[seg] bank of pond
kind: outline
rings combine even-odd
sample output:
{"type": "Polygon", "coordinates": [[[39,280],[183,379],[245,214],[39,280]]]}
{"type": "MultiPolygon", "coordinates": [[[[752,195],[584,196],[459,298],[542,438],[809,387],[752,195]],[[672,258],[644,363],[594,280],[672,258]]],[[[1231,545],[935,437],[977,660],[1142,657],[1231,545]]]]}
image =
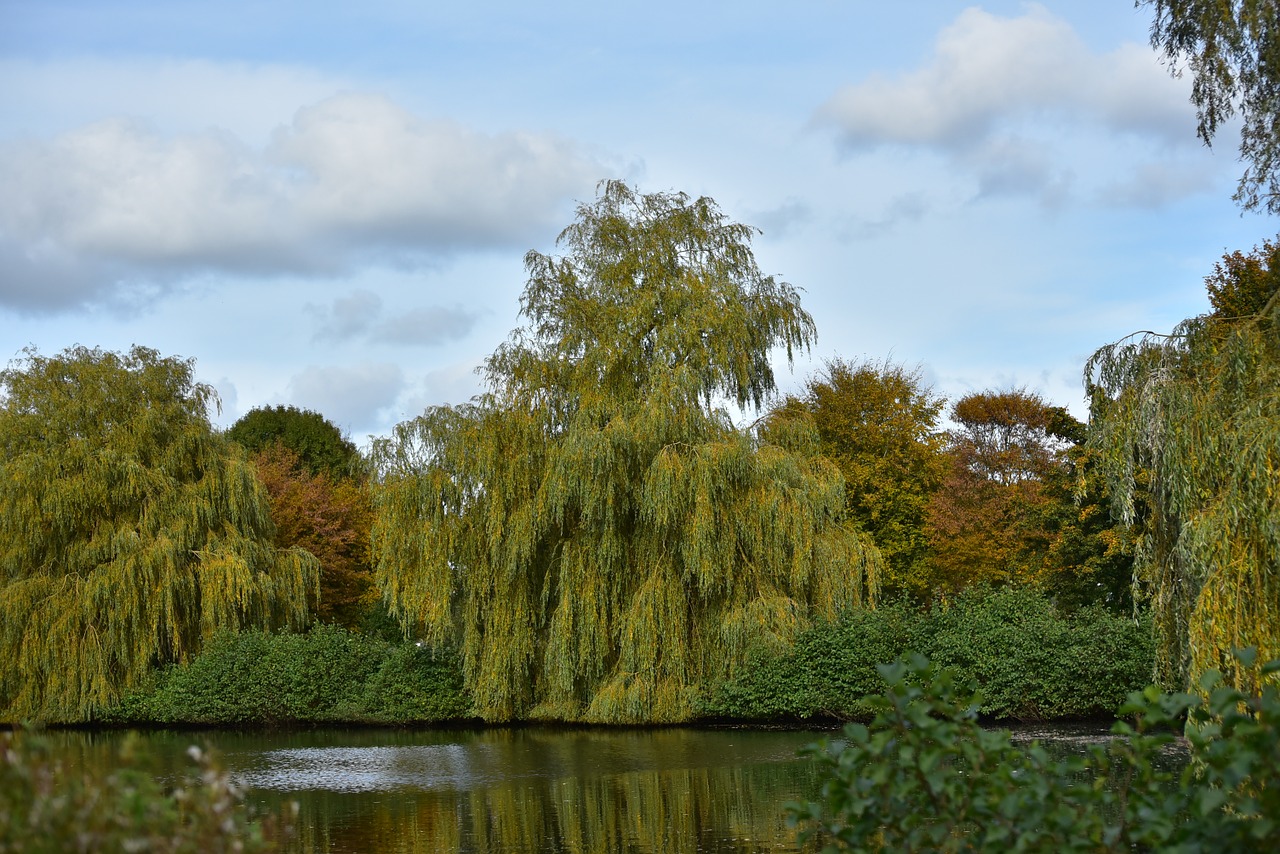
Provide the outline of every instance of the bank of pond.
{"type": "Polygon", "coordinates": [[[1274,686],[1250,699],[1207,680],[1201,694],[1165,694],[1148,687],[1154,656],[1149,624],[1097,608],[1064,613],[1030,590],[967,595],[925,612],[900,603],[810,627],[786,645],[757,647],[740,669],[703,688],[699,718],[681,726],[611,726],[558,722],[481,722],[473,714],[456,652],[320,624],[303,633],[220,634],[191,662],[158,670],[152,683],[88,720],[0,735],[0,851],[81,850],[341,852],[631,852],[990,851],[1252,851],[1280,841],[1280,700],[1274,686]]]}

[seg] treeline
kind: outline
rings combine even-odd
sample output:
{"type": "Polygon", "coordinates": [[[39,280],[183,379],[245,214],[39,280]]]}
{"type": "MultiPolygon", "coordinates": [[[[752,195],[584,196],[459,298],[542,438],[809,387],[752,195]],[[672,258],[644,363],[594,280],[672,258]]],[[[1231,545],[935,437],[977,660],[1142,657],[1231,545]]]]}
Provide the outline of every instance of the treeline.
{"type": "Polygon", "coordinates": [[[891,363],[832,361],[795,396],[778,400],[770,354],[810,347],[816,330],[792,286],[759,272],[750,249],[751,228],[728,220],[711,201],[674,193],[644,194],[612,181],[561,236],[562,256],[529,253],[522,326],[484,364],[487,393],[460,407],[434,407],[375,441],[366,457],[322,415],[285,406],[255,410],[223,433],[208,422],[214,391],[195,380],[193,363],[137,347],[124,355],[79,346],[49,357],[30,350],[0,377],[0,719],[84,722],[115,714],[166,721],[402,721],[464,714],[491,720],[675,723],[704,716],[853,715],[871,665],[914,647],[984,679],[993,716],[1085,715],[1114,708],[1149,650],[1138,627],[1150,612],[1155,675],[1177,689],[1215,665],[1246,690],[1263,677],[1226,657],[1232,647],[1257,646],[1261,660],[1280,656],[1275,519],[1279,518],[1280,345],[1275,339],[1280,243],[1228,256],[1206,280],[1213,311],[1166,336],[1132,340],[1101,349],[1088,366],[1089,424],[1023,389],[971,393],[948,406],[912,369],[891,363]],[[244,677],[243,704],[200,692],[197,682],[244,677]],[[417,697],[425,712],[377,698],[379,692],[417,697]],[[742,426],[729,405],[765,413],[742,426]],[[363,663],[338,666],[356,648],[363,663]]]}

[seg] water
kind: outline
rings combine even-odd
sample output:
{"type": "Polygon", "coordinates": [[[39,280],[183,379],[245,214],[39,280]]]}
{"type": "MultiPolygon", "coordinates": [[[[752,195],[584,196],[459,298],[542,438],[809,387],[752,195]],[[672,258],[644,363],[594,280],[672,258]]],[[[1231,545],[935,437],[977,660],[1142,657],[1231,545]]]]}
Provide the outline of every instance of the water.
{"type": "MultiPolygon", "coordinates": [[[[136,748],[156,760],[159,775],[178,775],[187,764],[186,747],[211,741],[233,777],[250,787],[252,804],[274,810],[290,800],[299,803],[297,852],[471,852],[475,854],[634,852],[638,854],[797,852],[801,850],[785,821],[785,802],[815,797],[818,783],[810,763],[796,756],[801,748],[828,733],[812,731],[516,728],[512,729],[400,731],[336,730],[278,733],[146,733],[136,748]]],[[[124,733],[49,733],[81,763],[108,762],[124,733]]]]}

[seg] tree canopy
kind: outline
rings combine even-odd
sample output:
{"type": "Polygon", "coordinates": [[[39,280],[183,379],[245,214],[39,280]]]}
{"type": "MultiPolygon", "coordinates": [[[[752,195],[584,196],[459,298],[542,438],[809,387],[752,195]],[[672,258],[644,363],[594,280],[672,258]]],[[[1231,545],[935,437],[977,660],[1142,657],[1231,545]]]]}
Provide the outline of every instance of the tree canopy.
{"type": "Polygon", "coordinates": [[[261,452],[279,443],[294,453],[311,474],[325,473],[336,479],[351,476],[358,466],[359,452],[355,445],[343,435],[339,428],[319,413],[290,406],[278,405],[252,409],[234,423],[227,431],[228,437],[252,452],[261,452]]]}
{"type": "Polygon", "coordinates": [[[1238,114],[1241,119],[1240,155],[1246,166],[1234,198],[1246,209],[1262,208],[1271,213],[1280,213],[1280,7],[1275,0],[1138,0],[1137,4],[1155,7],[1150,42],[1170,60],[1172,73],[1179,74],[1184,66],[1192,72],[1192,100],[1198,111],[1198,136],[1209,145],[1220,126],[1238,114]]]}
{"type": "Polygon", "coordinates": [[[1141,333],[1101,348],[1086,365],[1085,378],[1092,400],[1090,442],[1102,456],[1117,513],[1128,522],[1142,522],[1135,553],[1135,570],[1149,587],[1161,648],[1162,680],[1179,688],[1215,667],[1243,687],[1258,687],[1259,671],[1243,669],[1230,654],[1233,648],[1256,647],[1260,662],[1280,657],[1280,448],[1280,282],[1273,243],[1244,259],[1229,255],[1206,280],[1216,311],[1184,321],[1168,335],[1141,333]],[[1270,294],[1258,288],[1269,281],[1270,294]]]}
{"type": "Polygon", "coordinates": [[[212,388],[194,381],[192,363],[137,346],[125,355],[77,346],[50,358],[28,349],[24,359],[0,373],[0,650],[0,714],[7,719],[80,720],[111,703],[144,679],[154,664],[187,659],[216,628],[303,623],[315,594],[316,565],[310,554],[274,549],[266,498],[243,452],[212,429],[205,410],[216,399],[212,388]]]}
{"type": "Polygon", "coordinates": [[[880,559],[874,548],[841,523],[845,494],[839,472],[819,455],[815,433],[802,425],[751,430],[735,426],[728,404],[760,406],[775,388],[771,350],[809,347],[815,329],[794,288],[760,272],[750,248],[751,227],[729,221],[712,200],[675,193],[641,194],[621,182],[608,182],[560,236],[561,257],[529,252],[521,307],[526,323],[482,367],[489,391],[466,406],[432,408],[374,446],[376,468],[374,545],[379,582],[397,614],[420,625],[428,639],[460,637],[466,680],[480,715],[497,720],[515,717],[622,722],[684,720],[694,712],[700,688],[739,665],[751,645],[786,642],[815,615],[834,617],[841,609],[874,601],[880,559]]]}
{"type": "Polygon", "coordinates": [[[1083,426],[1062,408],[1049,405],[1039,395],[1020,389],[969,394],[952,405],[951,418],[957,425],[949,434],[949,472],[930,500],[926,527],[932,545],[935,582],[944,589],[954,591],[975,584],[1040,583],[1052,538],[1045,524],[1047,504],[1052,500],[1045,487],[1060,474],[1072,437],[1082,438],[1083,426]]]}
{"type": "Polygon", "coordinates": [[[853,363],[837,358],[807,382],[802,397],[790,397],[772,413],[774,417],[801,417],[811,419],[818,433],[822,454],[836,463],[845,479],[849,518],[870,536],[885,560],[884,588],[928,598],[929,591],[929,544],[924,529],[928,500],[945,475],[944,438],[937,425],[944,401],[925,384],[918,370],[886,361],[853,363]]]}
{"type": "Polygon", "coordinates": [[[352,628],[359,626],[370,608],[373,590],[372,569],[369,558],[369,534],[372,522],[372,512],[367,487],[353,477],[335,479],[325,471],[312,472],[296,453],[278,442],[254,454],[251,459],[267,492],[277,548],[302,548],[319,559],[319,598],[315,614],[319,620],[352,628]]]}

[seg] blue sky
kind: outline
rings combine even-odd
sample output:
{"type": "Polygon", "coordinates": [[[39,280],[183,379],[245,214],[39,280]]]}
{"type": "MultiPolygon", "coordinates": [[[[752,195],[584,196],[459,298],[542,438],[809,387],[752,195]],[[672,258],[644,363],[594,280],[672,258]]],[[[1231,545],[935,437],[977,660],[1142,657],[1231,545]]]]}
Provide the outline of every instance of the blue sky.
{"type": "Polygon", "coordinates": [[[272,2],[0,1],[0,358],[17,359],[27,345],[49,355],[77,343],[121,351],[136,343],[195,360],[198,378],[219,388],[224,426],[255,406],[286,403],[322,412],[361,443],[433,404],[462,402],[480,389],[474,369],[516,325],[526,250],[554,251],[554,238],[602,178],[623,178],[645,191],[672,190],[714,197],[729,216],[764,230],[754,245],[761,269],[799,287],[820,334],[813,353],[779,374],[782,391],[795,390],[831,356],[917,363],[938,392],[953,400],[971,391],[1024,386],[1084,415],[1080,368],[1094,348],[1138,329],[1164,330],[1207,307],[1202,281],[1220,255],[1277,236],[1276,218],[1242,213],[1229,200],[1240,172],[1233,126],[1208,150],[1197,141],[1188,80],[1173,79],[1147,44],[1149,12],[1122,0],[1015,2],[568,3],[272,2]]]}

